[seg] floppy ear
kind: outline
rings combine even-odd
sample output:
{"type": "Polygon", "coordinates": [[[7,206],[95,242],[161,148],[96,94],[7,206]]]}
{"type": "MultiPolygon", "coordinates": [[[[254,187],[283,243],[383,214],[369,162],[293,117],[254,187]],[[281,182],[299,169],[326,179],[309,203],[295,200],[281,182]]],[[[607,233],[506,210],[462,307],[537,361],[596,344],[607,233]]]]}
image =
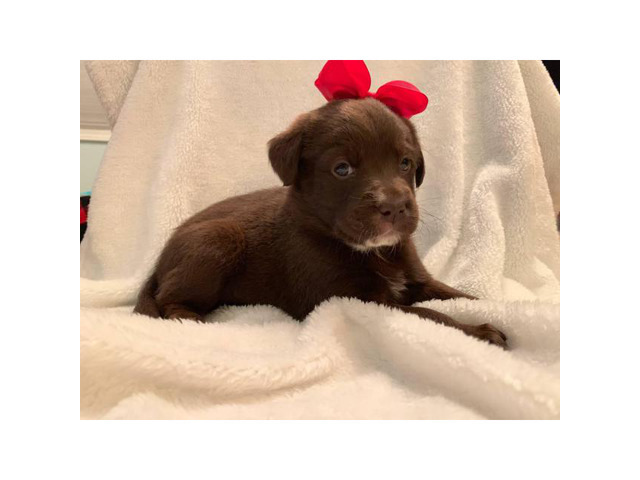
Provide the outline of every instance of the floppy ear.
{"type": "Polygon", "coordinates": [[[424,160],[424,159],[421,153],[420,156],[418,160],[418,164],[416,170],[415,178],[416,184],[416,188],[418,188],[423,182],[425,173],[424,160]]]}
{"type": "Polygon", "coordinates": [[[417,160],[417,164],[415,176],[415,183],[417,188],[423,183],[425,172],[424,159],[423,155],[421,151],[420,144],[415,127],[411,121],[403,117],[402,120],[409,129],[410,130],[412,139],[418,152],[419,152],[419,156],[417,160]]]}
{"type": "Polygon", "coordinates": [[[276,174],[279,176],[285,186],[293,184],[297,175],[299,163],[302,152],[302,139],[307,119],[307,115],[302,115],[296,119],[292,125],[284,132],[271,139],[268,143],[268,154],[271,165],[276,174]]]}

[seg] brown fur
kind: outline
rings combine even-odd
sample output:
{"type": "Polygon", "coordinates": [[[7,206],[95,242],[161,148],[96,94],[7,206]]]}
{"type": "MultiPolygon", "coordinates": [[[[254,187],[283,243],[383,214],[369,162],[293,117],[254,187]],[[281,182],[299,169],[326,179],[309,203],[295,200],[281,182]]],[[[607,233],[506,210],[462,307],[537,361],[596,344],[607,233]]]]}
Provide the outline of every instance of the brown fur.
{"type": "Polygon", "coordinates": [[[162,251],[154,271],[140,293],[135,312],[155,317],[200,319],[220,305],[270,304],[279,308],[301,321],[320,303],[333,296],[357,298],[390,306],[461,330],[471,335],[506,348],[506,336],[490,325],[473,326],[461,324],[446,315],[426,308],[412,307],[413,303],[433,299],[474,298],[433,279],[421,263],[410,236],[417,228],[418,214],[415,191],[424,178],[424,161],[413,125],[374,99],[334,101],[297,119],[289,129],[269,142],[269,160],[285,186],[226,199],[203,210],[178,227],[162,251]],[[348,162],[356,171],[346,179],[335,175],[334,168],[340,162],[348,162]],[[399,166],[403,158],[410,159],[410,167],[405,171],[399,166]]]}

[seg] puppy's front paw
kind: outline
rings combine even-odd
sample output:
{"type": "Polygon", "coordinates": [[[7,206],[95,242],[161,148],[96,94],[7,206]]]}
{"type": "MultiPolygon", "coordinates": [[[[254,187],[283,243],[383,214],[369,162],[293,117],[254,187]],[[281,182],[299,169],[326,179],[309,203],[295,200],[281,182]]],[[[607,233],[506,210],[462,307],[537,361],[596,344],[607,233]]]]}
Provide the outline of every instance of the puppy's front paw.
{"type": "Polygon", "coordinates": [[[191,320],[195,321],[199,323],[204,323],[204,320],[202,316],[196,313],[190,312],[185,312],[183,313],[177,312],[170,315],[165,319],[172,320],[176,320],[180,321],[185,320],[191,320]]]}
{"type": "Polygon", "coordinates": [[[506,350],[507,348],[507,338],[505,334],[490,324],[486,323],[475,326],[469,326],[465,333],[498,346],[506,350]]]}
{"type": "Polygon", "coordinates": [[[172,305],[164,306],[164,318],[171,320],[193,320],[197,322],[203,322],[203,316],[181,305],[172,305]]]}

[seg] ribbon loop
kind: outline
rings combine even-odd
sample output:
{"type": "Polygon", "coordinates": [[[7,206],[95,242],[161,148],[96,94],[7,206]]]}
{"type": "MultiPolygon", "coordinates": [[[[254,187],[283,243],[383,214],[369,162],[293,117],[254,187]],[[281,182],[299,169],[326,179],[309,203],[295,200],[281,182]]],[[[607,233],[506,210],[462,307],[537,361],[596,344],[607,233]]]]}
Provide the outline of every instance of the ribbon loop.
{"type": "Polygon", "coordinates": [[[369,72],[364,62],[360,60],[346,61],[330,60],[326,62],[315,83],[316,86],[328,101],[347,98],[363,98],[368,92],[371,84],[371,80],[369,72]]]}
{"type": "Polygon", "coordinates": [[[401,116],[407,118],[422,112],[426,109],[428,102],[427,96],[418,90],[413,84],[402,81],[393,81],[385,84],[380,87],[374,96],[375,98],[384,103],[396,113],[401,116]]]}

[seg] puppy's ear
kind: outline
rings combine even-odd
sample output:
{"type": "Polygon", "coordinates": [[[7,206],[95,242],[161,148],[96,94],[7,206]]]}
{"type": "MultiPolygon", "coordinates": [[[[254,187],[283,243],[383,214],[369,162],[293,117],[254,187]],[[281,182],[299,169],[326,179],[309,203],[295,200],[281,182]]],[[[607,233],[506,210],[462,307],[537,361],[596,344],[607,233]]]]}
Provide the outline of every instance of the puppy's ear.
{"type": "Polygon", "coordinates": [[[416,187],[417,188],[423,183],[425,172],[424,159],[422,154],[421,153],[418,159],[418,162],[415,175],[416,187]]]}
{"type": "Polygon", "coordinates": [[[271,165],[276,174],[279,176],[285,186],[293,184],[297,175],[302,149],[303,134],[307,123],[307,114],[299,116],[288,129],[275,137],[268,142],[268,154],[271,165]]]}
{"type": "Polygon", "coordinates": [[[421,150],[420,144],[417,133],[415,127],[411,121],[402,117],[402,121],[406,124],[410,131],[412,140],[419,154],[417,161],[417,165],[415,177],[415,183],[417,188],[423,183],[425,172],[424,159],[421,150]]]}

